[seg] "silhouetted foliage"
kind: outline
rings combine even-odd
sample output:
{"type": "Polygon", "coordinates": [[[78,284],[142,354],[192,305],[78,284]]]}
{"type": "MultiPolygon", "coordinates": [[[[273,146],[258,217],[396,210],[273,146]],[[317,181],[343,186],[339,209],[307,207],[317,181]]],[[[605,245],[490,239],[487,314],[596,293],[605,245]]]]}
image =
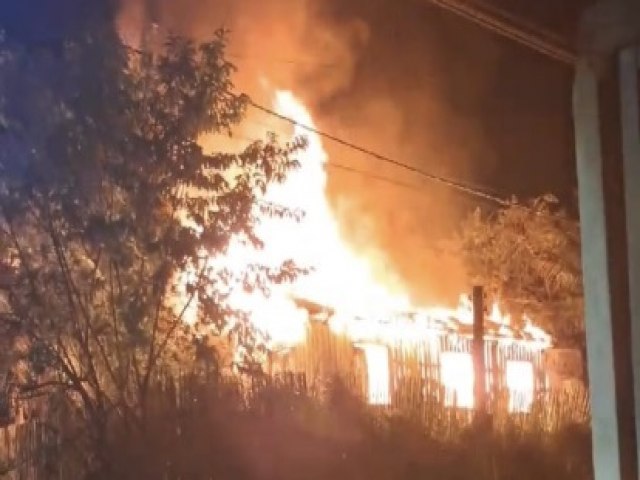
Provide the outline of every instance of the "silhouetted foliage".
{"type": "MultiPolygon", "coordinates": [[[[423,423],[396,413],[375,412],[338,383],[333,383],[324,401],[280,385],[268,384],[256,389],[248,399],[231,383],[208,381],[204,383],[197,377],[190,377],[180,384],[178,397],[186,398],[178,404],[154,410],[150,428],[153,433],[145,443],[121,431],[121,441],[115,443],[117,464],[114,473],[121,479],[164,478],[214,478],[240,480],[266,480],[270,479],[349,480],[358,479],[381,480],[415,479],[534,480],[549,478],[588,480],[591,476],[590,440],[588,428],[570,426],[551,434],[523,433],[516,429],[487,433],[481,436],[470,430],[455,440],[434,437],[423,423]]],[[[159,389],[154,397],[163,398],[167,393],[159,389]]]]}
{"type": "Polygon", "coordinates": [[[281,146],[273,136],[253,143],[240,153],[205,153],[197,141],[202,134],[229,135],[246,110],[247,98],[234,93],[231,78],[234,67],[224,59],[225,33],[217,32],[209,42],[198,45],[174,36],[153,53],[135,51],[122,44],[110,21],[93,21],[52,47],[33,50],[9,36],[0,39],[0,262],[10,278],[3,300],[2,335],[13,342],[12,368],[24,395],[61,393],[69,403],[66,412],[86,428],[92,453],[88,462],[105,466],[113,419],[142,432],[146,428],[151,381],[158,372],[194,363],[207,336],[231,335],[250,352],[261,345],[246,317],[225,304],[230,288],[268,288],[269,283],[292,280],[299,271],[290,261],[275,269],[256,265],[238,275],[216,266],[208,259],[224,254],[231,238],[260,247],[255,231],[258,201],[271,183],[283,181],[288,170],[297,166],[292,155],[305,145],[302,139],[281,146]],[[196,301],[199,308],[196,325],[186,325],[185,314],[196,301]],[[185,286],[178,279],[181,272],[190,273],[185,286]]]}
{"type": "Polygon", "coordinates": [[[580,238],[578,221],[569,217],[559,206],[557,200],[551,196],[543,196],[525,204],[515,202],[489,215],[483,215],[478,210],[462,225],[460,247],[467,269],[474,282],[484,285],[489,293],[503,304],[508,312],[513,313],[516,321],[525,314],[534,319],[536,324],[546,329],[561,344],[575,346],[582,345],[584,332],[580,253],[580,238]]]}

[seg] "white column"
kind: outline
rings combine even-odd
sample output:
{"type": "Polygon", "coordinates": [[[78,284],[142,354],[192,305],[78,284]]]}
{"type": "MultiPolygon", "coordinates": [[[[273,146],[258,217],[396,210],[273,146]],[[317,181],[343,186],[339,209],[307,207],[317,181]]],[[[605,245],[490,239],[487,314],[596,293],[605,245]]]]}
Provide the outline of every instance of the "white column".
{"type": "Polygon", "coordinates": [[[615,374],[610,287],[607,258],[607,235],[602,171],[603,167],[598,90],[598,82],[593,71],[585,62],[577,65],[573,96],[573,107],[577,165],[582,251],[583,282],[584,288],[588,362],[591,400],[593,456],[595,480],[624,480],[621,469],[615,374]]]}
{"type": "MultiPolygon", "coordinates": [[[[628,270],[633,371],[634,385],[634,402],[635,412],[640,412],[640,116],[639,112],[640,106],[638,91],[639,57],[640,52],[637,46],[625,48],[619,55],[619,67],[621,110],[622,140],[626,218],[628,270]]],[[[640,415],[636,413],[635,420],[638,458],[640,458],[640,415]]]]}

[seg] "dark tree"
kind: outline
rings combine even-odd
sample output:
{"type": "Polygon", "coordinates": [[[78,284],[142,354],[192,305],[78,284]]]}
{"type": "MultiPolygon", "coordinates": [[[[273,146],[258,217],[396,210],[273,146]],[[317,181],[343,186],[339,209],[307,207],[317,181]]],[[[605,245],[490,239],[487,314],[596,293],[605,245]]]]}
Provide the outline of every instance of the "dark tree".
{"type": "MultiPolygon", "coordinates": [[[[213,266],[208,259],[224,253],[232,238],[261,247],[253,229],[259,220],[259,199],[270,183],[283,181],[288,170],[297,165],[291,156],[305,144],[301,139],[281,147],[273,137],[252,143],[241,153],[205,153],[197,141],[202,134],[230,135],[247,108],[247,97],[235,94],[231,79],[233,68],[224,58],[225,36],[218,31],[211,41],[198,45],[181,38],[167,38],[164,47],[150,53],[133,50],[122,44],[108,16],[90,16],[80,27],[38,44],[37,48],[17,35],[5,34],[0,43],[0,262],[5,280],[0,335],[11,342],[10,368],[23,393],[61,396],[86,432],[94,455],[89,462],[108,463],[109,427],[116,421],[144,431],[150,386],[157,374],[194,363],[205,336],[227,332],[250,348],[260,344],[245,317],[224,303],[230,287],[260,288],[293,278],[299,271],[289,261],[273,271],[256,265],[239,277],[213,266]],[[188,326],[184,320],[186,310],[199,305],[197,324],[188,326]],[[185,285],[178,281],[182,272],[191,272],[185,285]]],[[[276,208],[268,209],[273,214],[287,214],[276,208]]]]}

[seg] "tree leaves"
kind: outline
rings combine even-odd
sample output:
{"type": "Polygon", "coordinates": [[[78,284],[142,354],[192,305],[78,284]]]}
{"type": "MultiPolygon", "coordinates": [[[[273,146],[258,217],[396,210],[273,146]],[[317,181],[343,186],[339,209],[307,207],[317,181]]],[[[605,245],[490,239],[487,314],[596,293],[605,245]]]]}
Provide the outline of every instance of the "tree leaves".
{"type": "Polygon", "coordinates": [[[480,210],[476,210],[463,225],[459,241],[459,248],[473,281],[484,285],[510,312],[520,316],[524,314],[534,318],[536,322],[550,331],[559,342],[575,342],[576,333],[583,330],[581,267],[580,260],[579,227],[577,220],[569,218],[553,195],[544,195],[524,204],[513,202],[507,207],[484,216],[480,210]]]}
{"type": "MultiPolygon", "coordinates": [[[[18,318],[30,349],[31,374],[65,380],[61,384],[81,400],[89,419],[93,414],[95,441],[99,440],[104,415],[121,415],[142,422],[150,379],[155,373],[202,356],[201,336],[206,330],[231,335],[249,353],[264,346],[243,312],[233,312],[225,303],[230,286],[241,284],[247,288],[268,290],[270,284],[290,281],[304,272],[288,261],[277,268],[256,265],[238,276],[212,267],[207,259],[224,253],[231,240],[237,237],[260,248],[261,240],[255,233],[257,205],[269,184],[283,181],[288,171],[297,166],[295,154],[307,145],[303,138],[282,146],[274,135],[253,143],[239,154],[204,153],[197,140],[206,132],[228,133],[242,118],[249,98],[234,93],[231,75],[235,68],[223,58],[227,40],[221,31],[202,46],[178,37],[169,37],[163,50],[142,55],[123,46],[111,26],[101,25],[64,40],[61,55],[27,54],[20,45],[0,43],[0,66],[0,116],[4,130],[0,135],[0,169],[3,175],[0,191],[0,263],[11,272],[12,282],[7,302],[12,318],[18,318]],[[199,308],[198,322],[190,326],[184,324],[185,313],[196,298],[199,308]],[[181,293],[176,278],[184,272],[194,272],[181,293]]],[[[264,213],[299,217],[302,213],[264,204],[264,213]]]]}

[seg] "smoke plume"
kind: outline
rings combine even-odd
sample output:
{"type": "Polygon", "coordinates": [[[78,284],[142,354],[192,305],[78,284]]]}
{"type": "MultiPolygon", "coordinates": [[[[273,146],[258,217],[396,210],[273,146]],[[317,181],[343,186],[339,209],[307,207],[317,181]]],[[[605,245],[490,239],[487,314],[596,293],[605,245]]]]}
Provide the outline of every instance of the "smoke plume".
{"type": "MultiPolygon", "coordinates": [[[[494,61],[495,49],[480,47],[473,59],[466,56],[444,58],[437,44],[444,32],[458,27],[445,18],[438,19],[439,29],[425,31],[426,19],[417,15],[414,3],[368,0],[123,0],[119,24],[129,41],[137,42],[144,22],[154,21],[162,29],[203,41],[221,26],[230,29],[229,59],[239,68],[234,81],[238,90],[249,94],[256,102],[270,106],[268,86],[291,90],[307,104],[321,129],[430,173],[467,179],[472,157],[488,152],[477,125],[456,114],[456,104],[445,98],[482,98],[490,79],[479,77],[470,82],[466,72],[494,61]]],[[[464,272],[456,259],[438,250],[439,242],[452,234],[471,204],[457,193],[417,175],[327,140],[325,144],[332,163],[372,173],[365,175],[329,166],[328,194],[345,235],[355,248],[372,256],[380,277],[391,271],[398,272],[412,297],[419,302],[451,300],[466,286],[464,272]]],[[[273,119],[253,111],[247,121],[273,126],[273,119]]],[[[461,39],[459,49],[470,47],[461,39]]]]}

